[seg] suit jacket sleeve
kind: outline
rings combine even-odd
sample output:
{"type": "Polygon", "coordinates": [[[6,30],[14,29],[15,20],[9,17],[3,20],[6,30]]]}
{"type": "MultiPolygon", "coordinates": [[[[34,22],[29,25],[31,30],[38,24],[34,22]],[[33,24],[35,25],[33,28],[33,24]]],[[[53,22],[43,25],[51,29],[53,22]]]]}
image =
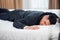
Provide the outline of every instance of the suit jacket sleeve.
{"type": "Polygon", "coordinates": [[[23,29],[26,25],[23,19],[17,19],[19,20],[15,20],[13,24],[14,27],[19,29],[23,29]]]}

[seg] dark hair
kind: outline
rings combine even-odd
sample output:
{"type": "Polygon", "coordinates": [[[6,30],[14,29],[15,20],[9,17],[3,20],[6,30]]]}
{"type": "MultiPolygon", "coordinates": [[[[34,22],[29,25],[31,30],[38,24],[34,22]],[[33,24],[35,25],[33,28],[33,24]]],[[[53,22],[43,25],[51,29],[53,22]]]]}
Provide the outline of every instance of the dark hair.
{"type": "Polygon", "coordinates": [[[57,18],[60,18],[54,13],[48,12],[44,12],[46,13],[41,14],[39,19],[41,22],[41,20],[45,15],[49,15],[49,18],[48,19],[50,20],[50,24],[56,24],[57,20],[57,18]]]}

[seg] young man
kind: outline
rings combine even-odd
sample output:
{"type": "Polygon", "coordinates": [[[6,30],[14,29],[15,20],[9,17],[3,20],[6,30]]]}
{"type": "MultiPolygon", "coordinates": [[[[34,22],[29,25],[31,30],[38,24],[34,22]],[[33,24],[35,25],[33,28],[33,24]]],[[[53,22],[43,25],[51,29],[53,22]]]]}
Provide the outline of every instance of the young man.
{"type": "Polygon", "coordinates": [[[56,24],[58,16],[55,14],[50,12],[46,12],[36,11],[29,11],[19,10],[9,11],[6,9],[0,9],[2,12],[0,12],[0,19],[4,20],[8,20],[14,22],[13,25],[15,27],[19,29],[32,29],[35,30],[40,28],[36,26],[39,25],[49,25],[56,24]],[[6,11],[3,11],[4,10],[6,11]]]}

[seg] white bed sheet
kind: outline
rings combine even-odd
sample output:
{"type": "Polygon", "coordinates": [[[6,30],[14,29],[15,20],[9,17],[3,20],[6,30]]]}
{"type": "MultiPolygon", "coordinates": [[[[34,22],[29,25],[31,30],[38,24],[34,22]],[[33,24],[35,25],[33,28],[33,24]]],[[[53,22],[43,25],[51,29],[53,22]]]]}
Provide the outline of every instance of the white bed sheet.
{"type": "Polygon", "coordinates": [[[51,38],[53,40],[58,40],[58,35],[59,37],[58,33],[59,35],[59,27],[55,25],[45,26],[40,26],[39,24],[40,29],[38,30],[30,30],[18,29],[14,28],[12,24],[14,23],[12,22],[1,20],[0,20],[0,40],[49,40],[51,38]]]}

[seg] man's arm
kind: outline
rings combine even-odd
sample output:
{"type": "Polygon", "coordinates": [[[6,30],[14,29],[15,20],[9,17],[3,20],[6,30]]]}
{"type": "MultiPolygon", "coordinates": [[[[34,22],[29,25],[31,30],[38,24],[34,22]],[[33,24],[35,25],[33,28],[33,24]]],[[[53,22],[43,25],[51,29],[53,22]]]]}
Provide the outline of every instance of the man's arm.
{"type": "Polygon", "coordinates": [[[21,29],[23,29],[26,25],[25,23],[24,25],[24,20],[22,19],[17,19],[19,20],[14,20],[13,26],[16,28],[21,29]]]}
{"type": "Polygon", "coordinates": [[[38,25],[35,25],[29,26],[25,24],[23,19],[18,19],[20,20],[15,20],[13,24],[14,27],[20,29],[30,29],[35,30],[39,29],[38,25]]]}

